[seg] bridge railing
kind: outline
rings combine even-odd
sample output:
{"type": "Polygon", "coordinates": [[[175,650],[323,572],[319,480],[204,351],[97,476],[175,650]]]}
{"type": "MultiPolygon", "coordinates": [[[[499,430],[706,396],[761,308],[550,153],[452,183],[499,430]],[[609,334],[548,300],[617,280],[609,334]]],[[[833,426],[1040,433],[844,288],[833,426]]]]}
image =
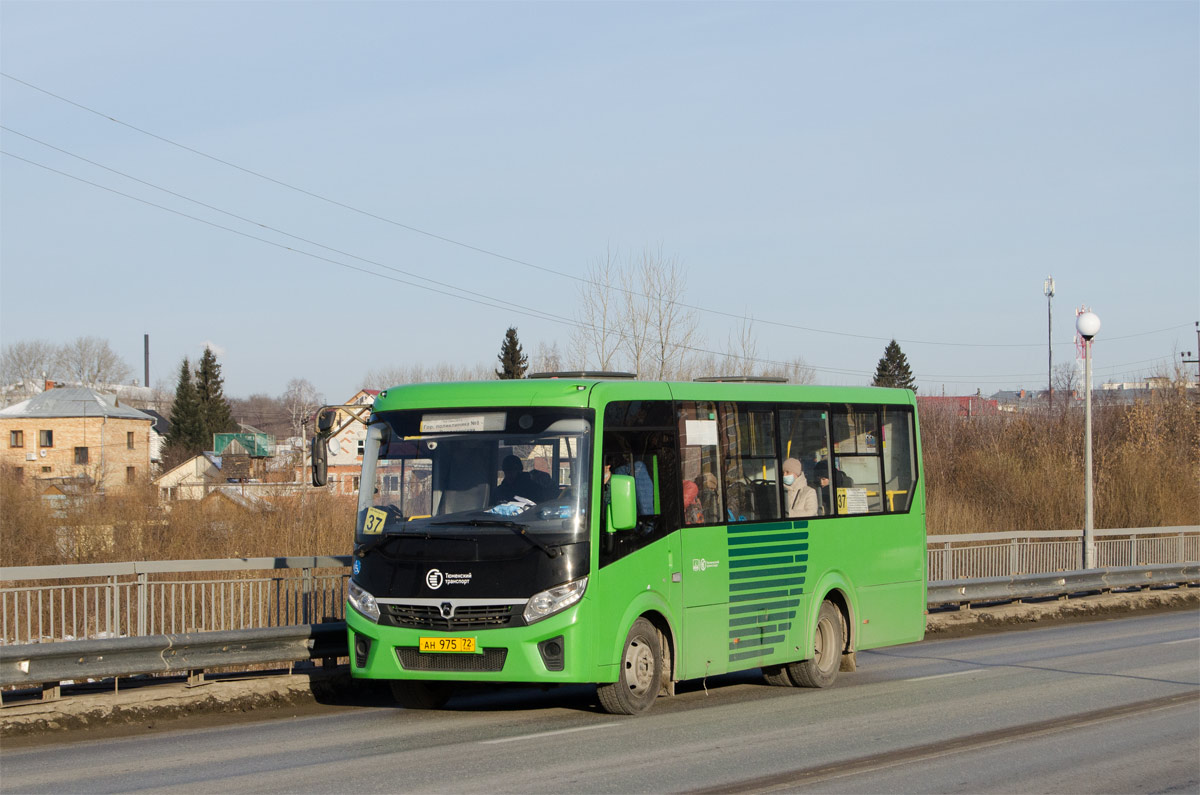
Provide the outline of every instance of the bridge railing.
{"type": "MultiPolygon", "coordinates": [[[[1076,570],[1082,567],[1082,532],[1077,530],[934,535],[927,538],[928,580],[933,581],[1015,576],[1076,570]]],[[[1193,562],[1200,561],[1200,526],[1167,527],[1095,530],[1096,568],[1109,568],[1193,562]]]]}
{"type": "Polygon", "coordinates": [[[182,634],[315,624],[343,618],[345,582],[349,575],[350,556],[294,556],[215,560],[155,561],[0,568],[0,645],[103,638],[182,634]]]}
{"type": "MultiPolygon", "coordinates": [[[[343,619],[345,583],[349,576],[350,556],[294,556],[217,560],[155,561],[0,568],[0,645],[121,637],[188,634],[318,624],[343,619]]],[[[981,533],[928,537],[928,580],[932,582],[1072,571],[1080,568],[1080,532],[1043,531],[1019,533],[981,533]]],[[[1200,526],[1097,531],[1098,565],[1102,568],[1200,562],[1200,526]]]]}

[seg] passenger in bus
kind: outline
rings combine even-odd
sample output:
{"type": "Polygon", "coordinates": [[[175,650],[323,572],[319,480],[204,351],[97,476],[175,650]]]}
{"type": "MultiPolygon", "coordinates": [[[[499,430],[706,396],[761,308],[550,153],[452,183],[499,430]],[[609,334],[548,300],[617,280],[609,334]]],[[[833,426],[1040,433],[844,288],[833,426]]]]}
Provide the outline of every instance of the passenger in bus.
{"type": "Polygon", "coordinates": [[[736,466],[728,466],[726,480],[726,507],[729,520],[735,522],[753,520],[757,518],[755,514],[753,489],[744,476],[740,467],[736,466]]]}
{"type": "Polygon", "coordinates": [[[503,479],[493,493],[493,504],[501,504],[511,501],[518,496],[537,502],[541,499],[542,489],[534,480],[530,473],[524,471],[520,458],[511,454],[504,457],[502,463],[503,479]]]}
{"type": "Polygon", "coordinates": [[[817,495],[814,489],[807,484],[802,465],[798,459],[788,457],[783,464],[784,505],[786,518],[800,518],[816,516],[818,511],[817,495]]]}
{"type": "MultiPolygon", "coordinates": [[[[830,487],[830,479],[826,473],[829,461],[826,459],[818,462],[817,469],[820,474],[821,497],[824,504],[824,513],[829,516],[834,513],[830,487]]],[[[832,460],[835,489],[853,486],[854,481],[841,470],[837,457],[832,460]]]]}
{"type": "Polygon", "coordinates": [[[698,497],[701,511],[709,522],[719,521],[721,516],[719,496],[717,492],[718,484],[717,477],[710,471],[706,471],[701,474],[699,486],[699,493],[698,497]]]}
{"type": "MultiPolygon", "coordinates": [[[[653,481],[645,464],[640,460],[634,460],[632,471],[635,482],[635,493],[638,516],[654,515],[654,486],[653,481]]],[[[609,501],[609,481],[612,474],[625,475],[631,474],[631,469],[624,456],[619,453],[606,453],[604,457],[603,488],[603,500],[606,505],[609,501]]]]}
{"type": "Polygon", "coordinates": [[[690,480],[683,480],[684,514],[684,523],[688,525],[702,524],[704,521],[704,516],[698,498],[700,489],[694,481],[690,480]]]}

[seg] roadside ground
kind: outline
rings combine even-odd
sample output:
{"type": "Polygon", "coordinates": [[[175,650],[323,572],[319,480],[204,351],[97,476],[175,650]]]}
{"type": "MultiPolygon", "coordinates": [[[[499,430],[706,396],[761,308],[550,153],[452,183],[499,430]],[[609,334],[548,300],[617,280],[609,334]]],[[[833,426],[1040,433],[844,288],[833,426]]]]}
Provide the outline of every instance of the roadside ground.
{"type": "MultiPolygon", "coordinates": [[[[234,721],[293,717],[335,709],[351,709],[391,704],[386,688],[376,683],[351,680],[346,668],[295,667],[292,672],[214,676],[200,686],[190,687],[182,680],[121,679],[115,691],[112,681],[64,687],[61,699],[41,701],[38,694],[6,692],[0,712],[0,738],[6,748],[143,733],[162,729],[219,725],[234,721]]],[[[1200,587],[1104,594],[1075,598],[1032,601],[933,611],[928,615],[926,639],[940,639],[1026,627],[1030,624],[1101,620],[1146,610],[1194,610],[1200,607],[1200,587]]]]}

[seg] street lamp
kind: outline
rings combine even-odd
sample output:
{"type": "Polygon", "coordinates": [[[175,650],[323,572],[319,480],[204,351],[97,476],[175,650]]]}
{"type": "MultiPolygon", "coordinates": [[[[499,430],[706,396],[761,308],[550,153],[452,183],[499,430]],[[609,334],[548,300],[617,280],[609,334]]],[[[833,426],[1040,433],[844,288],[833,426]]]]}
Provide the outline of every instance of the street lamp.
{"type": "Polygon", "coordinates": [[[1051,300],[1054,295],[1055,289],[1055,284],[1052,276],[1048,276],[1044,283],[1044,294],[1047,298],[1048,320],[1048,408],[1053,409],[1052,355],[1052,327],[1051,300]]]}
{"type": "Polygon", "coordinates": [[[1085,496],[1086,505],[1083,538],[1083,569],[1095,569],[1095,555],[1093,509],[1092,444],[1091,395],[1092,387],[1092,367],[1091,356],[1092,340],[1101,327],[1099,317],[1090,310],[1077,316],[1076,327],[1077,331],[1084,342],[1085,354],[1085,496]]]}

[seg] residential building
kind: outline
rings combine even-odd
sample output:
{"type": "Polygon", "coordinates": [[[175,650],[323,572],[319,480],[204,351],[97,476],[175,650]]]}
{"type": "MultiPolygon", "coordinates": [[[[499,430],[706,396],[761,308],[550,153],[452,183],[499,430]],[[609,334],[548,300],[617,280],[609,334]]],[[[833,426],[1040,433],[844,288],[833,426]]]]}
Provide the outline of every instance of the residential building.
{"type": "Polygon", "coordinates": [[[1000,413],[999,402],[995,399],[984,398],[979,395],[955,396],[927,396],[917,395],[916,399],[919,412],[924,414],[938,412],[945,412],[962,417],[971,417],[1000,413]]]}
{"type": "Polygon", "coordinates": [[[41,479],[89,479],[98,491],[107,491],[146,481],[150,477],[152,416],[122,403],[115,395],[84,387],[48,389],[30,398],[0,410],[0,461],[18,477],[41,479]]]}

